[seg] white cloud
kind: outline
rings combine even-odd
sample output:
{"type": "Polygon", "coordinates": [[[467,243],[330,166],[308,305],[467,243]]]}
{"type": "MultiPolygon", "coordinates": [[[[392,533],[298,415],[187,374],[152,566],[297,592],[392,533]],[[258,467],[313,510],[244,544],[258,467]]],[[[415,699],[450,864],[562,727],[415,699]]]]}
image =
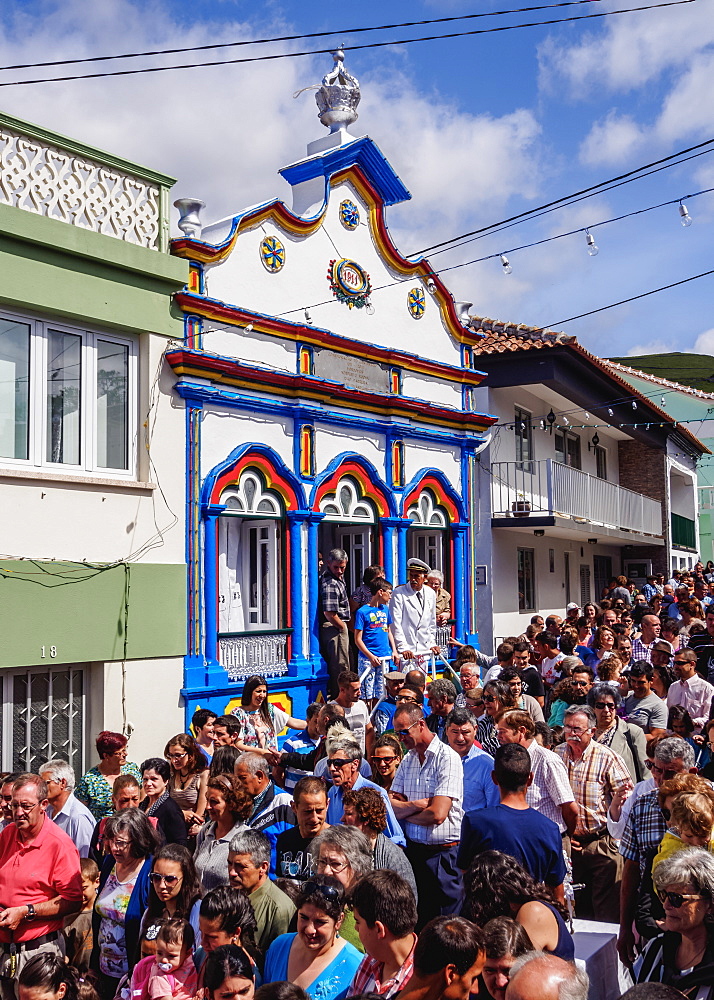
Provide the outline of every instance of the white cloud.
{"type": "MultiPolygon", "coordinates": [[[[206,201],[205,221],[217,219],[277,195],[289,199],[289,191],[277,173],[278,167],[304,157],[306,143],[324,135],[311,91],[293,100],[294,91],[318,81],[331,66],[328,56],[144,75],[0,89],[0,100],[4,110],[178,177],[173,197],[189,194],[206,201]]],[[[416,90],[410,79],[392,71],[387,81],[382,75],[361,79],[363,96],[354,135],[371,134],[414,195],[409,207],[390,211],[390,224],[399,246],[405,253],[459,232],[488,208],[488,219],[515,192],[528,196],[537,193],[535,143],[539,129],[533,113],[519,108],[501,116],[473,115],[416,90]]],[[[0,65],[120,51],[208,44],[217,41],[287,33],[263,11],[264,22],[197,23],[187,27],[174,22],[169,5],[133,0],[106,0],[93,4],[80,0],[38,6],[15,17],[0,14],[0,65]]],[[[168,63],[265,53],[250,47],[162,58],[168,63]]],[[[78,68],[80,73],[128,64],[111,63],[78,68]]],[[[61,75],[74,70],[52,68],[39,75],[61,75]]]]}
{"type": "Polygon", "coordinates": [[[673,346],[671,342],[668,343],[662,340],[653,340],[653,341],[641,343],[633,346],[628,349],[626,356],[631,357],[654,354],[667,353],[671,352],[673,346]]]}
{"type": "Polygon", "coordinates": [[[714,327],[703,332],[697,337],[693,347],[691,349],[693,353],[714,356],[714,327]]]}
{"type": "Polygon", "coordinates": [[[564,80],[572,89],[572,96],[581,97],[593,91],[626,91],[636,89],[656,79],[666,72],[684,71],[696,54],[714,41],[714,16],[711,0],[698,0],[690,5],[608,17],[602,32],[585,34],[574,46],[563,44],[565,35],[553,35],[538,49],[542,84],[549,88],[562,87],[564,80]]]}
{"type": "Polygon", "coordinates": [[[580,161],[589,166],[615,165],[624,162],[641,147],[645,140],[645,130],[628,115],[620,115],[614,109],[603,119],[594,123],[589,133],[581,145],[579,155],[580,161]]]}

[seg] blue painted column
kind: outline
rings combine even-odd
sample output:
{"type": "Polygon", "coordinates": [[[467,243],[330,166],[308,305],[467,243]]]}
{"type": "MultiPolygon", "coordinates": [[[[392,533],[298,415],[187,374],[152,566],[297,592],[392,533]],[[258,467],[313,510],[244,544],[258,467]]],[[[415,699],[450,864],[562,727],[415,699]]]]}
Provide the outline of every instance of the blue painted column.
{"type": "Polygon", "coordinates": [[[325,515],[315,512],[310,512],[307,517],[308,529],[308,564],[304,569],[304,574],[307,578],[308,600],[309,652],[315,670],[319,669],[320,663],[318,611],[318,592],[319,592],[317,571],[318,557],[318,525],[325,515]]]}
{"type": "Polygon", "coordinates": [[[398,555],[396,573],[397,579],[392,580],[395,585],[407,582],[407,532],[412,523],[410,519],[395,519],[396,523],[397,537],[397,551],[398,555]]]}
{"type": "Polygon", "coordinates": [[[211,683],[211,675],[215,675],[215,668],[219,666],[218,657],[218,632],[217,609],[218,601],[217,546],[218,514],[210,512],[204,517],[204,560],[203,593],[205,640],[204,647],[209,687],[211,683]]]}
{"type": "Polygon", "coordinates": [[[454,545],[453,586],[453,615],[456,621],[456,637],[459,641],[463,641],[467,631],[467,624],[465,620],[465,616],[467,605],[467,580],[465,570],[464,548],[469,524],[462,522],[456,522],[450,526],[453,533],[454,545]]]}
{"type": "Polygon", "coordinates": [[[386,580],[390,580],[396,587],[397,582],[394,578],[395,567],[394,560],[394,538],[397,525],[401,523],[401,519],[392,517],[382,517],[380,520],[380,528],[382,535],[383,559],[386,580]]]}
{"type": "Polygon", "coordinates": [[[311,517],[308,511],[288,511],[287,516],[290,538],[289,594],[292,630],[291,665],[297,671],[307,663],[304,648],[304,634],[305,616],[309,609],[309,587],[307,595],[304,584],[306,575],[309,571],[303,564],[302,525],[311,517]]]}

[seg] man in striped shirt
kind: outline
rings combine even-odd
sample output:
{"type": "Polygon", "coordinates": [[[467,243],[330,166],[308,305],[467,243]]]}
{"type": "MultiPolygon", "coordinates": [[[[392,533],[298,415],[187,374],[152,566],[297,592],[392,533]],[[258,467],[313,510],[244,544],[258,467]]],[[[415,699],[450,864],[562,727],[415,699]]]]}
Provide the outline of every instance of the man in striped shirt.
{"type": "Polygon", "coordinates": [[[565,713],[564,724],[566,743],[555,748],[566,767],[578,810],[578,819],[575,832],[571,837],[573,881],[586,885],[579,899],[578,916],[592,917],[609,922],[619,922],[619,899],[622,863],[617,844],[607,830],[607,813],[616,790],[624,783],[631,785],[630,775],[619,755],[608,747],[597,742],[593,738],[596,720],[594,711],[588,706],[569,706],[565,713]],[[590,900],[584,895],[589,889],[590,900]]]}
{"type": "Polygon", "coordinates": [[[641,623],[641,635],[632,641],[632,663],[642,659],[651,662],[651,650],[652,646],[660,636],[661,626],[660,620],[655,614],[648,614],[643,617],[641,623]]]}

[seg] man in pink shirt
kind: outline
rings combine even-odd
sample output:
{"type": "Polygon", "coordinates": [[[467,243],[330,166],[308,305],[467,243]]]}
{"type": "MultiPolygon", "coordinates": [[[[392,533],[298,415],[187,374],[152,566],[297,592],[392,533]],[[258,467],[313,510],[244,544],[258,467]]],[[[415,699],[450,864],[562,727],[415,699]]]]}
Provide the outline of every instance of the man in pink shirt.
{"type": "Polygon", "coordinates": [[[38,775],[27,773],[20,775],[13,785],[11,808],[14,822],[0,832],[0,987],[1,1000],[15,1000],[17,978],[24,964],[41,951],[51,951],[63,956],[60,933],[65,916],[79,912],[82,906],[82,882],[78,850],[71,839],[45,814],[48,806],[47,785],[38,775]]]}

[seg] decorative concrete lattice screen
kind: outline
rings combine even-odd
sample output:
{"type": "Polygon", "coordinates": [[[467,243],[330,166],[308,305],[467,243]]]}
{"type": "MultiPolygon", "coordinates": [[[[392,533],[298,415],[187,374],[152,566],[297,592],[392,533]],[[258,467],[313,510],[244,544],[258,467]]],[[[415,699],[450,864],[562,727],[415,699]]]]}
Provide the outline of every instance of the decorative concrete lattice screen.
{"type": "Polygon", "coordinates": [[[15,207],[153,249],[161,249],[161,188],[139,177],[86,157],[75,151],[23,135],[0,121],[0,202],[15,207]]]}

